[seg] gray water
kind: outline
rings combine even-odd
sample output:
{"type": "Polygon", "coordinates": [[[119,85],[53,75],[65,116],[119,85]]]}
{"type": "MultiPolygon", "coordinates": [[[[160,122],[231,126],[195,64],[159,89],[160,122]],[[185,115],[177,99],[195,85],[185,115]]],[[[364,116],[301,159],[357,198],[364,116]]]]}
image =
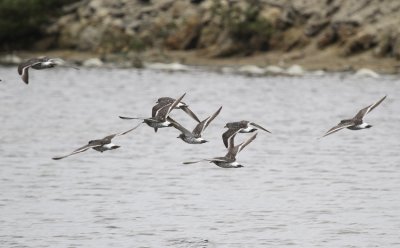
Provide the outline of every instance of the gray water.
{"type": "MultiPolygon", "coordinates": [[[[378,79],[356,79],[350,76],[337,75],[296,77],[269,77],[255,78],[196,70],[191,72],[171,73],[149,70],[138,71],[131,69],[82,69],[78,71],[60,68],[31,72],[30,85],[25,85],[19,78],[15,68],[0,69],[0,138],[0,247],[283,247],[400,247],[400,82],[395,76],[378,79]],[[202,120],[223,105],[222,112],[207,129],[203,136],[211,142],[200,145],[189,145],[176,138],[179,132],[172,128],[161,129],[156,133],[145,124],[133,132],[112,140],[122,148],[102,153],[91,150],[58,161],[50,160],[54,156],[66,154],[94,139],[128,129],[139,122],[119,120],[118,115],[142,116],[148,117],[157,98],[161,96],[177,97],[186,92],[184,100],[202,120]],[[226,151],[220,138],[225,122],[247,119],[267,127],[273,134],[259,133],[257,139],[243,150],[237,158],[245,167],[238,169],[223,169],[208,163],[181,165],[182,161],[223,156],[226,151]],[[344,130],[320,140],[316,139],[343,118],[352,117],[360,109],[378,100],[386,93],[389,97],[365,118],[374,128],[358,131],[344,130]]],[[[191,130],[196,123],[178,109],[171,115],[191,130]]],[[[237,143],[248,138],[250,134],[241,134],[236,137],[237,143]]]]}

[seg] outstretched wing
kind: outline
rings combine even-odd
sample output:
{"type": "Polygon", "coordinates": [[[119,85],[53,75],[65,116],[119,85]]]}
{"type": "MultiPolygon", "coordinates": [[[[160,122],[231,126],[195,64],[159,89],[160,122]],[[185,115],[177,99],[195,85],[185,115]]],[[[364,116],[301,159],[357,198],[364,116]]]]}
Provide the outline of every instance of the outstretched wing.
{"type": "Polygon", "coordinates": [[[226,148],[228,148],[231,146],[229,145],[231,141],[233,142],[235,135],[242,129],[240,128],[233,128],[228,130],[222,134],[222,139],[224,144],[226,148]]]}
{"type": "Polygon", "coordinates": [[[172,104],[165,101],[162,102],[160,102],[153,106],[152,111],[152,117],[155,117],[160,110],[161,109],[166,106],[170,104],[172,104]]]}
{"type": "Polygon", "coordinates": [[[380,100],[373,104],[369,105],[369,106],[362,109],[358,112],[354,118],[354,119],[358,120],[362,120],[366,114],[368,114],[370,112],[382,102],[387,96],[384,96],[384,97],[380,99],[380,100]]]}
{"type": "Polygon", "coordinates": [[[63,156],[55,157],[51,158],[54,160],[59,160],[70,156],[75,154],[83,152],[89,149],[100,145],[95,143],[93,144],[89,144],[79,148],[75,150],[71,153],[63,156]]]}
{"type": "Polygon", "coordinates": [[[207,118],[198,124],[195,128],[192,133],[197,137],[201,137],[202,132],[206,129],[211,122],[220,112],[222,108],[222,105],[213,115],[207,118]]]}
{"type": "Polygon", "coordinates": [[[155,117],[156,117],[161,120],[166,120],[170,113],[178,104],[183,98],[184,97],[186,93],[185,92],[182,96],[175,100],[172,104],[168,104],[160,108],[156,113],[155,117]]]}
{"type": "Polygon", "coordinates": [[[147,118],[137,117],[131,117],[119,116],[119,118],[126,120],[138,119],[143,120],[147,118]]]}
{"type": "Polygon", "coordinates": [[[36,59],[31,59],[29,60],[24,62],[18,65],[18,71],[19,75],[21,75],[23,81],[27,84],[29,83],[29,74],[28,72],[29,68],[37,64],[40,64],[41,62],[40,60],[36,59]]]}
{"type": "Polygon", "coordinates": [[[232,129],[239,128],[246,128],[249,122],[250,121],[241,120],[243,121],[232,122],[226,123],[225,127],[230,129],[234,128],[232,129]]]}
{"type": "Polygon", "coordinates": [[[182,96],[177,99],[170,105],[167,113],[165,117],[165,119],[167,118],[170,113],[180,102],[184,97],[186,94],[185,92],[182,96]]]}
{"type": "Polygon", "coordinates": [[[269,133],[272,133],[263,127],[253,122],[252,122],[249,124],[255,127],[260,129],[269,133]]]}
{"type": "Polygon", "coordinates": [[[233,139],[229,140],[228,153],[224,156],[229,159],[234,160],[236,159],[236,155],[242,150],[250,143],[256,138],[257,134],[256,132],[254,135],[253,135],[247,140],[236,146],[233,145],[233,139]]]}
{"type": "Polygon", "coordinates": [[[20,76],[21,74],[22,76],[23,70],[24,68],[28,68],[35,65],[40,63],[44,61],[41,59],[35,58],[31,58],[33,59],[30,59],[19,64],[17,69],[20,76]]]}
{"type": "Polygon", "coordinates": [[[172,103],[176,100],[170,97],[160,97],[157,101],[157,103],[166,103],[164,104],[172,103]]]}
{"type": "Polygon", "coordinates": [[[195,120],[200,123],[201,122],[197,116],[190,110],[188,106],[183,106],[181,107],[180,107],[183,111],[195,120]]]}
{"type": "Polygon", "coordinates": [[[183,164],[191,164],[198,163],[204,161],[210,161],[206,159],[200,159],[202,160],[192,161],[183,162],[183,164]]]}
{"type": "Polygon", "coordinates": [[[247,141],[243,142],[239,145],[238,146],[238,152],[242,151],[242,150],[256,138],[257,134],[256,132],[255,134],[250,137],[247,141]]]}
{"type": "Polygon", "coordinates": [[[193,134],[190,131],[185,128],[180,124],[174,120],[170,117],[167,118],[167,119],[172,125],[174,127],[180,131],[186,136],[190,136],[193,134]]]}
{"type": "Polygon", "coordinates": [[[183,162],[183,164],[192,164],[201,162],[206,161],[213,162],[211,161],[222,162],[226,162],[227,160],[223,158],[214,158],[212,159],[203,159],[195,161],[191,161],[183,162]]]}
{"type": "Polygon", "coordinates": [[[123,132],[117,133],[110,135],[107,136],[102,139],[104,140],[109,140],[111,142],[112,139],[117,136],[124,135],[134,130],[139,127],[142,123],[139,123],[139,124],[132,128],[128,130],[123,132]]]}
{"type": "Polygon", "coordinates": [[[343,129],[354,125],[354,123],[350,121],[346,121],[348,122],[342,122],[337,125],[333,127],[325,133],[322,137],[324,137],[331,134],[343,129]]]}

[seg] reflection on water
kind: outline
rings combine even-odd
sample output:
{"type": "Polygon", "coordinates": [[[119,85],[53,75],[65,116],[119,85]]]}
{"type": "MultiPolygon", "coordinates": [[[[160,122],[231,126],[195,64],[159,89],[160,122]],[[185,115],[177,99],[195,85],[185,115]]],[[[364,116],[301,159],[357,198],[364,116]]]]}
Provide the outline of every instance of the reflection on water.
{"type": "MultiPolygon", "coordinates": [[[[22,83],[14,68],[0,68],[0,78],[4,80],[0,86],[0,162],[1,166],[0,183],[0,239],[5,247],[269,247],[393,247],[400,246],[398,231],[400,227],[400,169],[399,112],[400,82],[393,77],[378,79],[357,79],[335,75],[299,78],[279,77],[254,78],[198,71],[183,73],[167,73],[149,70],[85,69],[78,71],[59,68],[45,71],[32,71],[29,86],[22,83]],[[50,157],[67,153],[91,140],[132,127],[138,122],[120,120],[117,115],[150,116],[151,107],[159,96],[177,97],[187,92],[184,100],[202,120],[223,104],[222,111],[205,132],[203,136],[211,142],[200,145],[189,145],[176,138],[180,132],[171,128],[160,129],[157,134],[145,125],[131,133],[113,139],[122,148],[100,154],[92,150],[55,162],[50,157]],[[259,133],[258,138],[238,155],[238,160],[246,167],[239,169],[222,169],[208,163],[182,166],[181,161],[225,155],[225,151],[221,138],[225,121],[251,120],[266,127],[273,134],[259,133]],[[387,93],[389,97],[366,118],[374,127],[368,130],[354,131],[344,130],[320,140],[316,139],[343,118],[351,117],[360,109],[376,101],[387,93]]],[[[172,115],[190,130],[197,124],[181,111],[174,111],[172,115]]],[[[249,136],[241,133],[236,140],[244,140],[249,136]]]]}

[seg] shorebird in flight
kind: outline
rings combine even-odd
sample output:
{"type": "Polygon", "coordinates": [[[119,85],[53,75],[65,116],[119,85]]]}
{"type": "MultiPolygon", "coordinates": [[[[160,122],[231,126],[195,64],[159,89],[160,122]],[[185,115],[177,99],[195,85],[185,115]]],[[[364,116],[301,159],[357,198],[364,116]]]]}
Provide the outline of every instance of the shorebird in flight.
{"type": "Polygon", "coordinates": [[[122,119],[138,119],[143,120],[143,123],[145,123],[149,126],[154,128],[155,132],[157,132],[158,128],[170,127],[172,124],[169,118],[168,119],[169,115],[174,108],[178,105],[185,95],[186,93],[180,97],[173,102],[174,103],[164,105],[164,106],[159,107],[161,106],[156,107],[157,105],[153,107],[152,112],[152,117],[148,118],[130,117],[118,116],[122,119]]]}
{"type": "Polygon", "coordinates": [[[52,68],[56,66],[61,66],[70,67],[75,69],[79,69],[75,67],[70,65],[69,65],[63,60],[59,58],[58,58],[39,57],[41,58],[33,58],[23,62],[18,65],[18,71],[19,75],[21,75],[23,81],[27,84],[29,83],[29,76],[28,72],[29,68],[39,70],[43,69],[52,68]]]}
{"type": "Polygon", "coordinates": [[[70,156],[79,153],[83,152],[91,148],[99,152],[103,152],[109,150],[113,150],[118,148],[121,146],[116,145],[111,142],[114,137],[127,134],[135,129],[140,126],[140,124],[128,130],[123,132],[110,135],[107,136],[101,139],[88,141],[88,144],[75,150],[71,153],[63,156],[55,157],[51,158],[54,160],[59,160],[70,156]]]}
{"type": "Polygon", "coordinates": [[[335,126],[326,132],[321,138],[336,132],[345,128],[347,128],[351,130],[359,130],[363,129],[370,128],[373,126],[363,121],[363,118],[383,101],[386,97],[387,96],[385,96],[375,103],[368,106],[360,110],[353,118],[349,119],[341,120],[339,124],[335,126]]]}
{"type": "Polygon", "coordinates": [[[263,127],[253,122],[242,120],[242,121],[226,123],[225,128],[228,128],[228,130],[222,134],[222,139],[225,146],[226,147],[228,147],[228,140],[239,132],[242,133],[250,133],[260,129],[269,133],[272,133],[263,127]]]}
{"type": "Polygon", "coordinates": [[[191,144],[200,144],[208,142],[208,141],[202,138],[202,134],[204,131],[220,112],[222,108],[222,105],[214,114],[208,117],[204,120],[197,124],[193,131],[191,132],[185,128],[177,122],[169,118],[171,120],[172,126],[181,131],[181,133],[177,138],[181,139],[185,142],[191,144]]]}
{"type": "MultiPolygon", "coordinates": [[[[178,105],[174,108],[178,108],[181,109],[187,114],[195,120],[200,123],[201,122],[197,116],[190,110],[188,105],[182,101],[178,103],[178,105]]],[[[158,99],[156,103],[158,104],[153,107],[157,110],[159,108],[168,104],[172,104],[176,99],[169,97],[162,97],[158,99]]],[[[154,114],[154,110],[153,113],[154,114]]],[[[152,116],[154,117],[154,115],[152,116]]]]}
{"type": "Polygon", "coordinates": [[[223,157],[217,157],[209,159],[205,159],[194,161],[187,162],[183,162],[183,164],[192,164],[204,161],[207,161],[216,165],[223,168],[239,168],[243,167],[242,165],[237,162],[236,163],[236,158],[237,154],[241,151],[256,138],[257,134],[258,133],[254,133],[249,139],[244,142],[243,142],[236,146],[234,145],[234,141],[233,137],[229,140],[228,153],[223,157]]]}

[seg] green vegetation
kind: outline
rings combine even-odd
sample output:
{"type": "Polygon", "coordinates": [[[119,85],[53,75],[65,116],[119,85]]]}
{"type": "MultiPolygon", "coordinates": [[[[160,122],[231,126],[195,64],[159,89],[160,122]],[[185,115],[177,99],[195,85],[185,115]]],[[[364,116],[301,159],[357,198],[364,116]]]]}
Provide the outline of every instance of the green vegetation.
{"type": "Polygon", "coordinates": [[[41,36],[43,25],[47,24],[52,20],[50,19],[60,14],[61,7],[66,4],[70,4],[75,1],[69,0],[0,0],[0,50],[8,50],[18,48],[32,48],[31,44],[41,36]]]}

